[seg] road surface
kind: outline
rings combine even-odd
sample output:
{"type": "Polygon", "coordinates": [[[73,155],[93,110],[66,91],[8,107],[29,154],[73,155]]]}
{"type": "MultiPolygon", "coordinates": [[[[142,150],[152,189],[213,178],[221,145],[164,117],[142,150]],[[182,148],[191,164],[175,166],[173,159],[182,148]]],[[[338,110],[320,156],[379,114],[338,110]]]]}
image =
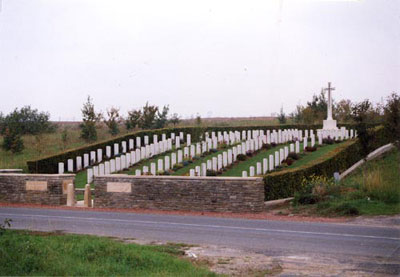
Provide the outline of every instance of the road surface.
{"type": "Polygon", "coordinates": [[[45,231],[61,230],[70,233],[90,234],[126,238],[132,238],[159,241],[180,242],[194,244],[203,244],[240,249],[270,256],[282,257],[304,255],[311,257],[319,257],[324,256],[335,257],[338,263],[364,263],[356,266],[365,267],[368,272],[373,273],[400,274],[400,230],[399,225],[391,227],[378,227],[331,223],[297,222],[261,220],[252,220],[232,218],[217,218],[201,216],[185,216],[154,214],[145,214],[72,210],[59,210],[26,208],[0,207],[0,223],[6,218],[12,218],[12,228],[45,231]]]}

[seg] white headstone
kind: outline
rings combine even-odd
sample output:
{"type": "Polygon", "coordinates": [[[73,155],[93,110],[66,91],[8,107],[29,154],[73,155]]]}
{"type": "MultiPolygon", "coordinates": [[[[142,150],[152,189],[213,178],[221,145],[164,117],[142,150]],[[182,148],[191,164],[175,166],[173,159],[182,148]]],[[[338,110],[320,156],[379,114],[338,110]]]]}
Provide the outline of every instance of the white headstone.
{"type": "Polygon", "coordinates": [[[87,168],[89,165],[89,154],[84,154],[84,168],[87,168]]]}
{"type": "Polygon", "coordinates": [[[99,163],[99,176],[104,176],[105,174],[105,164],[101,163],[100,165],[99,163]]]}
{"type": "Polygon", "coordinates": [[[273,171],[274,169],[274,157],[273,155],[269,155],[269,171],[273,171]]]}
{"type": "Polygon", "coordinates": [[[76,157],[76,167],[77,171],[80,171],[82,168],[82,158],[83,157],[80,156],[76,157]]]}
{"type": "Polygon", "coordinates": [[[268,160],[269,159],[265,158],[263,160],[263,174],[266,174],[268,171],[268,160]]]}
{"type": "Polygon", "coordinates": [[[60,162],[59,164],[58,162],[58,174],[64,174],[64,163],[60,162]]]}
{"type": "Polygon", "coordinates": [[[100,162],[98,163],[102,162],[103,154],[103,153],[102,149],[97,149],[97,162],[100,162]]]}
{"type": "Polygon", "coordinates": [[[108,161],[107,160],[104,164],[104,175],[109,175],[111,173],[110,168],[110,162],[108,161]]]}
{"type": "Polygon", "coordinates": [[[73,172],[74,171],[73,164],[73,159],[68,159],[67,163],[68,165],[68,172],[73,172]]]}
{"type": "Polygon", "coordinates": [[[250,166],[249,172],[249,176],[252,177],[254,177],[255,173],[255,169],[254,166],[250,166]]]}
{"type": "Polygon", "coordinates": [[[111,146],[106,146],[106,155],[108,159],[111,158],[111,146]]]}
{"type": "Polygon", "coordinates": [[[92,168],[88,168],[87,171],[87,183],[89,184],[93,182],[93,170],[92,168]]]}
{"type": "Polygon", "coordinates": [[[118,143],[114,143],[114,156],[118,155],[119,153],[119,144],[118,143]]]}

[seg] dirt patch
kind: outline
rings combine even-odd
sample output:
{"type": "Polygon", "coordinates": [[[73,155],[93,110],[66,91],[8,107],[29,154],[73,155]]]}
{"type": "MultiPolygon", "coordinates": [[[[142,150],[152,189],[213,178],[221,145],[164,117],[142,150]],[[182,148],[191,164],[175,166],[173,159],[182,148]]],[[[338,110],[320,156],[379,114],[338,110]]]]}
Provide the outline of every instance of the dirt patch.
{"type": "Polygon", "coordinates": [[[333,257],[306,254],[285,256],[268,256],[263,254],[248,252],[241,250],[217,246],[195,246],[185,251],[187,255],[192,256],[190,260],[206,260],[210,270],[217,273],[232,276],[397,276],[400,272],[400,262],[396,263],[389,263],[384,259],[371,261],[361,257],[354,257],[344,260],[333,257]]]}

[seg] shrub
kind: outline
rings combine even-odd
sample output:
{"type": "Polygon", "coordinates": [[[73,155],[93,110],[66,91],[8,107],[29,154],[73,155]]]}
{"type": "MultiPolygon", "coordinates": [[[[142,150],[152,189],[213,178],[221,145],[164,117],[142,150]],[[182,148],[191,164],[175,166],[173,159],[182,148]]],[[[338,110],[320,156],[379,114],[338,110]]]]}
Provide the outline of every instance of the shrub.
{"type": "Polygon", "coordinates": [[[288,157],[285,161],[285,163],[289,166],[293,164],[294,162],[294,160],[288,157]]]}
{"type": "Polygon", "coordinates": [[[174,171],[176,171],[184,167],[185,166],[181,163],[177,163],[179,164],[175,164],[173,168],[174,171]]]}
{"type": "Polygon", "coordinates": [[[308,146],[304,149],[308,152],[313,152],[317,150],[317,148],[315,146],[311,147],[312,146],[308,146]]]}
{"type": "Polygon", "coordinates": [[[182,165],[183,163],[183,166],[188,166],[189,165],[189,161],[183,161],[182,165]]]}
{"type": "Polygon", "coordinates": [[[247,158],[247,156],[243,154],[238,154],[237,156],[237,160],[240,161],[245,161],[247,158]]]}
{"type": "Polygon", "coordinates": [[[23,151],[24,147],[23,141],[20,134],[16,132],[12,131],[10,131],[7,129],[5,133],[3,141],[2,148],[7,151],[11,151],[13,153],[19,153],[23,151]]]}
{"type": "Polygon", "coordinates": [[[298,160],[300,158],[298,154],[294,152],[290,152],[288,155],[288,158],[290,158],[294,160],[298,160]]]}
{"type": "Polygon", "coordinates": [[[296,192],[294,196],[293,203],[295,205],[306,205],[315,204],[321,200],[317,196],[310,193],[302,193],[296,192]]]}
{"type": "Polygon", "coordinates": [[[246,155],[250,157],[252,157],[254,153],[255,152],[251,150],[247,150],[249,151],[246,151],[246,155]]]}
{"type": "Polygon", "coordinates": [[[212,153],[214,153],[218,152],[218,150],[214,148],[210,149],[211,154],[212,153]]]}
{"type": "Polygon", "coordinates": [[[217,176],[218,174],[218,172],[216,171],[211,170],[207,170],[206,172],[206,176],[217,176]]]}
{"type": "Polygon", "coordinates": [[[272,148],[271,144],[263,144],[262,147],[263,149],[268,150],[272,148]]]}
{"type": "Polygon", "coordinates": [[[330,145],[334,143],[334,140],[328,136],[328,138],[324,138],[323,140],[323,144],[327,144],[330,145]]]}
{"type": "Polygon", "coordinates": [[[192,159],[193,160],[198,160],[202,157],[197,156],[193,156],[192,159]]]}
{"type": "Polygon", "coordinates": [[[336,213],[340,215],[348,215],[350,216],[355,215],[359,215],[360,213],[359,209],[355,206],[350,203],[345,202],[337,206],[332,208],[332,210],[336,213]]]}
{"type": "Polygon", "coordinates": [[[274,142],[273,141],[270,145],[272,146],[270,147],[276,147],[278,145],[274,142]]]}

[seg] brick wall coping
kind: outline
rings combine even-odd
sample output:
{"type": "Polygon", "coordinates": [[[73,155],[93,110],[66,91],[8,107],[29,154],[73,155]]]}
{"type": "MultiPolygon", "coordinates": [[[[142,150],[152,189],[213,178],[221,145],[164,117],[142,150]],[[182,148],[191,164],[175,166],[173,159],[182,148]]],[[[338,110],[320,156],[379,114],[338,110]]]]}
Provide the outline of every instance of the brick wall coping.
{"type": "Polygon", "coordinates": [[[62,177],[75,177],[75,174],[27,174],[9,173],[0,173],[0,177],[37,177],[50,177],[48,178],[55,177],[53,178],[62,177]]]}
{"type": "Polygon", "coordinates": [[[95,179],[98,178],[113,178],[113,177],[117,178],[138,179],[166,179],[187,180],[222,180],[249,181],[261,181],[264,179],[261,177],[220,177],[212,176],[208,177],[200,176],[193,177],[187,176],[170,176],[166,175],[162,176],[154,176],[150,175],[142,176],[144,175],[138,176],[123,174],[112,174],[110,175],[96,176],[95,179]]]}

